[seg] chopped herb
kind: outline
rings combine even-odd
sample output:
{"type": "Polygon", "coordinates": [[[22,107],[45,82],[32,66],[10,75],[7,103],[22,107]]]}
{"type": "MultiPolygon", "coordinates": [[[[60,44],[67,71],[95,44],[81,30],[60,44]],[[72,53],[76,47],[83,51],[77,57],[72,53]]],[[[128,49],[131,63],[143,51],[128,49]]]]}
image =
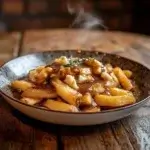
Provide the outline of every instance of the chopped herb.
{"type": "Polygon", "coordinates": [[[68,64],[64,65],[64,67],[69,67],[81,65],[83,63],[83,59],[77,58],[73,59],[70,59],[68,64]]]}
{"type": "Polygon", "coordinates": [[[71,67],[71,64],[65,64],[67,65],[62,65],[65,67],[71,67]]]}

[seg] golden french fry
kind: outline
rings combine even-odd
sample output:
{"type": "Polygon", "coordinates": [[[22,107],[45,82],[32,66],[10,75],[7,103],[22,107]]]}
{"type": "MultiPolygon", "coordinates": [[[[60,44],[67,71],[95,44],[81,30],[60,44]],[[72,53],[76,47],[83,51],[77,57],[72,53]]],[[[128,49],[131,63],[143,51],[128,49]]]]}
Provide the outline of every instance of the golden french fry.
{"type": "Polygon", "coordinates": [[[126,90],[121,89],[117,88],[110,88],[109,91],[112,96],[120,96],[125,95],[132,94],[132,93],[126,90]]]}
{"type": "Polygon", "coordinates": [[[20,101],[26,104],[30,105],[34,105],[40,102],[42,100],[40,99],[36,99],[23,97],[23,98],[20,99],[20,101]]]}
{"type": "Polygon", "coordinates": [[[56,79],[52,79],[52,83],[55,88],[57,93],[63,100],[72,105],[77,106],[78,104],[78,102],[79,98],[83,95],[81,94],[77,91],[73,89],[66,84],[61,81],[62,80],[56,79]]]}
{"type": "Polygon", "coordinates": [[[57,111],[72,112],[78,112],[78,110],[75,106],[68,104],[67,104],[63,102],[52,100],[51,99],[47,100],[44,104],[44,106],[51,110],[57,111]]]}
{"type": "Polygon", "coordinates": [[[134,96],[129,94],[127,95],[117,96],[113,96],[101,95],[97,94],[95,97],[95,101],[99,107],[100,106],[115,107],[119,107],[127,105],[134,103],[135,103],[136,100],[135,100],[134,96]]]}
{"type": "Polygon", "coordinates": [[[92,97],[90,93],[87,93],[81,97],[80,102],[80,106],[91,106],[92,105],[92,101],[93,101],[92,97]]]}
{"type": "Polygon", "coordinates": [[[114,67],[114,71],[113,69],[114,73],[118,79],[120,83],[123,87],[125,90],[130,90],[134,87],[133,86],[131,82],[124,73],[122,69],[118,67],[116,67],[115,69],[114,67]]]}
{"type": "Polygon", "coordinates": [[[54,91],[46,89],[37,89],[32,88],[25,90],[22,94],[22,95],[20,96],[25,97],[36,99],[51,98],[56,98],[57,97],[57,93],[54,91]]]}
{"type": "Polygon", "coordinates": [[[100,66],[96,67],[93,67],[92,70],[94,74],[99,75],[102,73],[102,67],[100,66]]]}
{"type": "Polygon", "coordinates": [[[124,74],[129,78],[131,78],[133,73],[131,72],[133,71],[127,70],[123,70],[124,74]]]}
{"type": "Polygon", "coordinates": [[[96,112],[100,112],[101,111],[100,107],[90,107],[83,110],[83,111],[88,113],[89,112],[94,112],[92,113],[96,112]]]}
{"type": "Polygon", "coordinates": [[[24,91],[30,88],[34,87],[35,86],[31,83],[23,80],[16,80],[12,82],[11,85],[12,88],[18,90],[24,91]]]}
{"type": "Polygon", "coordinates": [[[102,78],[107,81],[112,81],[113,79],[111,75],[106,72],[102,72],[101,75],[102,78]]]}
{"type": "Polygon", "coordinates": [[[84,63],[87,65],[92,67],[103,66],[103,64],[99,61],[93,58],[88,58],[87,61],[86,59],[84,63]]]}

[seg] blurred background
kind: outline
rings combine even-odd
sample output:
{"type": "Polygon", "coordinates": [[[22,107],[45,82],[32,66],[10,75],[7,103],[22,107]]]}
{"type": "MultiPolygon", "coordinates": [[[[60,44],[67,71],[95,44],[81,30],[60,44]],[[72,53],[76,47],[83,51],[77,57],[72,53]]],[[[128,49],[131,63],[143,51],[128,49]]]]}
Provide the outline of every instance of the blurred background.
{"type": "MultiPolygon", "coordinates": [[[[71,1],[65,0],[0,0],[0,31],[23,31],[27,29],[40,29],[63,28],[69,28],[72,23],[77,16],[80,10],[76,9],[78,5],[82,1],[82,6],[85,12],[91,12],[95,14],[101,20],[103,20],[104,24],[108,29],[113,30],[117,30],[133,32],[146,34],[150,34],[150,0],[85,0],[69,0],[71,1]]],[[[80,21],[82,21],[83,17],[80,21]]]]}

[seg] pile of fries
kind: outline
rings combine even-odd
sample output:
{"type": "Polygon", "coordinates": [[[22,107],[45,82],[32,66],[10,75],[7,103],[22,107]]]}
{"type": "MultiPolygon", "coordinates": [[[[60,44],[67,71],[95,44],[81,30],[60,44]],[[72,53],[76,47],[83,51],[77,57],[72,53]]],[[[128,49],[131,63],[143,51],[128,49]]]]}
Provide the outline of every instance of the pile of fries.
{"type": "Polygon", "coordinates": [[[17,91],[20,96],[20,101],[29,105],[34,105],[56,111],[71,112],[99,112],[108,109],[116,108],[117,107],[121,107],[132,104],[136,102],[136,100],[132,92],[134,88],[131,78],[132,80],[133,73],[129,70],[123,70],[118,67],[114,67],[110,64],[105,64],[93,58],[69,58],[62,56],[53,61],[52,63],[46,66],[40,66],[29,72],[27,78],[23,80],[16,80],[11,83],[12,90],[17,91]]]}

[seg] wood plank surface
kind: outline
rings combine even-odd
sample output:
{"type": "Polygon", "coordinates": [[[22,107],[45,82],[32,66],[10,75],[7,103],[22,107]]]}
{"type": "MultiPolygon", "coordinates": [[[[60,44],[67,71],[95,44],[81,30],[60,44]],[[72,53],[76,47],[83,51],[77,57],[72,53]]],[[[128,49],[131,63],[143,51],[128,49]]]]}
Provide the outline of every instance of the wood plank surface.
{"type": "Polygon", "coordinates": [[[0,140],[0,146],[1,150],[33,150],[31,144],[29,143],[16,142],[12,141],[0,140]]]}
{"type": "MultiPolygon", "coordinates": [[[[20,113],[14,109],[4,101],[4,100],[0,95],[0,150],[55,150],[57,149],[57,145],[56,132],[52,134],[51,134],[50,130],[49,130],[45,132],[43,130],[46,128],[44,123],[39,122],[31,119],[20,113]],[[42,124],[42,126],[39,125],[42,124]]],[[[9,34],[1,34],[0,39],[0,65],[13,58],[18,56],[20,47],[21,38],[22,38],[20,33],[13,33],[9,34]]],[[[47,129],[49,129],[49,125],[47,125],[47,129]]],[[[52,127],[51,130],[53,129],[52,127]]]]}
{"type": "Polygon", "coordinates": [[[32,133],[27,135],[31,135],[31,141],[30,141],[32,149],[35,150],[57,150],[58,145],[57,142],[57,136],[58,134],[57,129],[58,129],[57,125],[54,125],[46,123],[30,118],[16,110],[15,110],[13,114],[17,117],[18,121],[19,120],[26,125],[27,125],[32,129],[32,133]]]}
{"type": "Polygon", "coordinates": [[[113,123],[112,122],[111,127],[112,131],[116,140],[120,146],[122,150],[127,150],[125,149],[133,150],[134,150],[134,149],[130,141],[126,132],[124,128],[121,124],[120,121],[117,121],[113,123]]]}
{"type": "Polygon", "coordinates": [[[116,122],[110,124],[106,124],[97,126],[85,127],[62,127],[61,131],[62,141],[65,150],[75,150],[77,149],[82,150],[93,150],[91,149],[98,150],[100,149],[105,150],[128,150],[126,149],[132,150],[134,149],[130,141],[127,133],[120,121],[116,121],[116,122]]]}
{"type": "MultiPolygon", "coordinates": [[[[112,123],[101,125],[86,127],[79,127],[61,126],[48,124],[29,118],[24,115],[13,109],[8,105],[0,98],[0,120],[3,120],[3,123],[0,122],[0,148],[13,150],[14,149],[23,149],[28,150],[32,149],[39,150],[54,150],[58,149],[67,150],[150,150],[150,102],[146,104],[132,115],[131,116],[112,123]]],[[[150,67],[150,58],[149,60],[150,52],[150,38],[146,36],[142,35],[118,32],[102,32],[94,31],[60,30],[42,30],[40,31],[26,31],[24,35],[20,51],[22,55],[29,53],[50,50],[56,49],[60,50],[65,49],[70,49],[95,50],[102,51],[110,53],[116,53],[119,55],[135,60],[146,65],[150,67]]]]}
{"type": "MultiPolygon", "coordinates": [[[[21,148],[24,149],[30,149],[30,144],[27,144],[31,142],[32,128],[27,125],[23,123],[13,115],[13,113],[14,109],[7,104],[0,95],[0,149],[5,150],[5,149],[12,150],[21,148]]],[[[0,65],[12,58],[17,56],[19,50],[19,46],[21,35],[20,33],[1,33],[0,36],[0,65]]]]}
{"type": "Polygon", "coordinates": [[[0,65],[1,65],[5,62],[12,58],[17,56],[19,49],[19,45],[21,37],[21,34],[17,32],[12,32],[14,33],[0,33],[0,65]]]}
{"type": "Polygon", "coordinates": [[[102,149],[100,150],[105,150],[105,144],[102,135],[97,133],[100,133],[99,129],[96,127],[70,127],[66,126],[68,127],[62,127],[60,131],[60,135],[63,137],[61,139],[65,150],[90,150],[92,149],[97,150],[102,149]]]}
{"type": "Polygon", "coordinates": [[[100,51],[116,53],[121,51],[121,52],[130,47],[130,44],[134,42],[136,40],[140,39],[140,35],[131,35],[127,33],[117,32],[100,32],[96,31],[78,30],[63,30],[59,29],[61,30],[50,30],[26,31],[25,33],[23,43],[23,49],[22,53],[24,54],[27,53],[43,51],[52,50],[67,50],[65,49],[74,50],[78,49],[87,50],[96,50],[100,51]]]}

